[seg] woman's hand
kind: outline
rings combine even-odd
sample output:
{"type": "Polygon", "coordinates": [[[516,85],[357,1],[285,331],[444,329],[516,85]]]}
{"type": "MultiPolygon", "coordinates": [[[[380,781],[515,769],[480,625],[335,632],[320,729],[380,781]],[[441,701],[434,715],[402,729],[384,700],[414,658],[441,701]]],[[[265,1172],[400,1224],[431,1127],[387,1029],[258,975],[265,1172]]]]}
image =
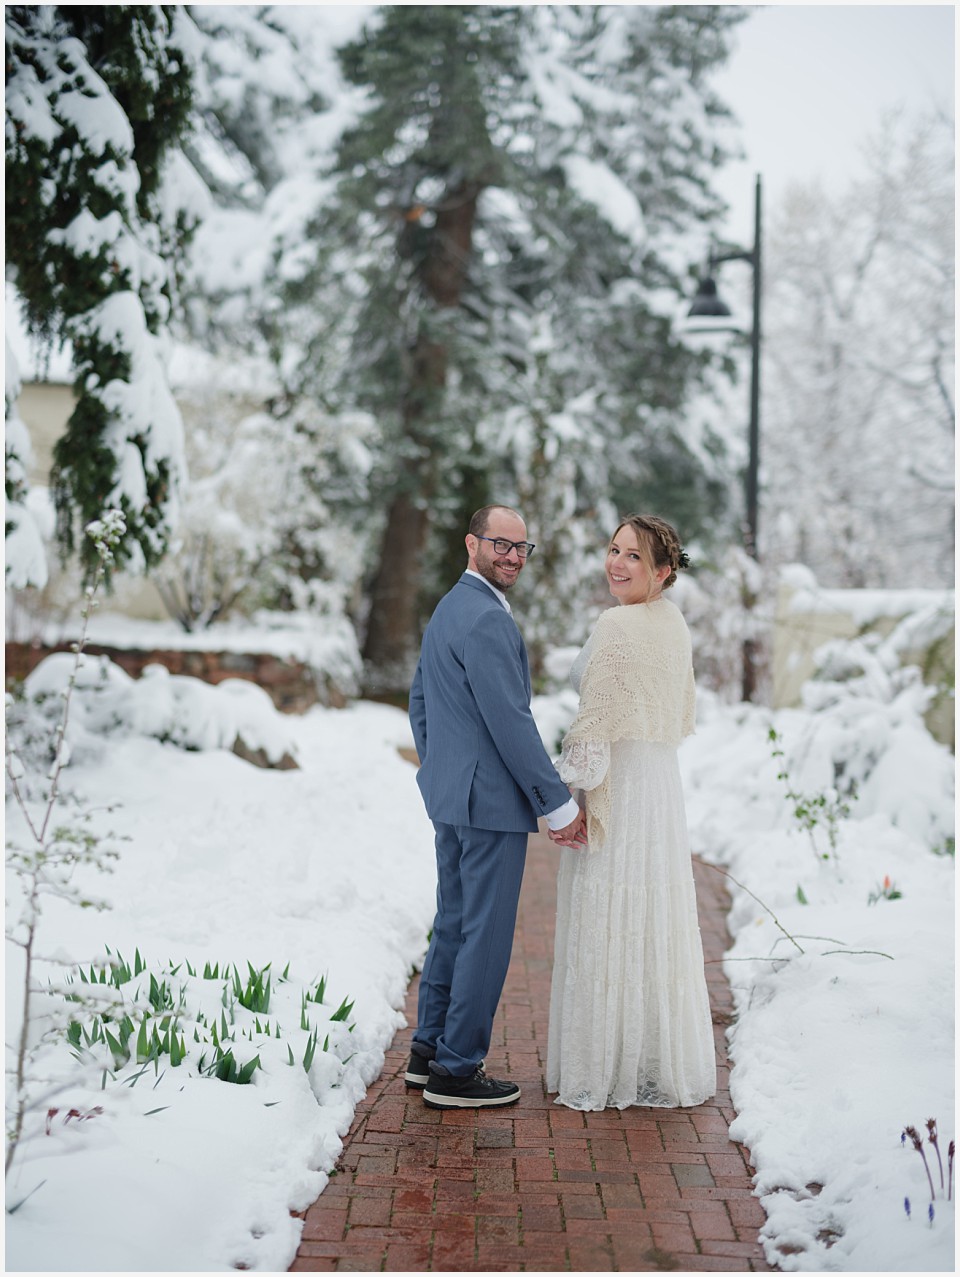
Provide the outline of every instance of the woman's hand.
{"type": "Polygon", "coordinates": [[[558,830],[547,830],[548,836],[552,842],[558,845],[578,849],[586,845],[587,840],[586,831],[586,821],[584,809],[581,807],[578,818],[566,827],[558,830]]]}

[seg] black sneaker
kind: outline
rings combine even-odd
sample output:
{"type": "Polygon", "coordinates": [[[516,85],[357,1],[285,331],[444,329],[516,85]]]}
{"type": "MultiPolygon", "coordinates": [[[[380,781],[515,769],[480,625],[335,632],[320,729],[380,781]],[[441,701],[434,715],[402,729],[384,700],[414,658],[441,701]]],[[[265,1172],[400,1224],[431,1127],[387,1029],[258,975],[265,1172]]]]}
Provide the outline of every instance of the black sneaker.
{"type": "Polygon", "coordinates": [[[517,1101],[521,1093],[518,1085],[486,1077],[482,1064],[471,1075],[460,1077],[431,1072],[423,1093],[423,1099],[427,1106],[437,1108],[473,1108],[508,1105],[517,1101]]]}
{"type": "Polygon", "coordinates": [[[424,1048],[430,1054],[420,1054],[417,1050],[412,1050],[404,1078],[405,1083],[407,1087],[420,1089],[424,1088],[430,1079],[429,1060],[434,1058],[435,1051],[424,1048]]]}

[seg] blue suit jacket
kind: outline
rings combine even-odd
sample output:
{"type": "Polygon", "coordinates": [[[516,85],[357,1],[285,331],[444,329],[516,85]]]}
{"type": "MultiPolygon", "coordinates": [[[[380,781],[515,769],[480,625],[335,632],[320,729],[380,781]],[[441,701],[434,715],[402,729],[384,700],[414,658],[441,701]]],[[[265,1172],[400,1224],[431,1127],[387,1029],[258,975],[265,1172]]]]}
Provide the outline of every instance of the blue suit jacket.
{"type": "Polygon", "coordinates": [[[485,583],[465,574],[439,603],[424,633],[419,662],[410,691],[409,716],[421,764],[417,779],[430,818],[441,823],[508,832],[533,832],[538,817],[563,805],[571,796],[548,757],[530,710],[531,687],[526,649],[516,624],[485,583]]]}

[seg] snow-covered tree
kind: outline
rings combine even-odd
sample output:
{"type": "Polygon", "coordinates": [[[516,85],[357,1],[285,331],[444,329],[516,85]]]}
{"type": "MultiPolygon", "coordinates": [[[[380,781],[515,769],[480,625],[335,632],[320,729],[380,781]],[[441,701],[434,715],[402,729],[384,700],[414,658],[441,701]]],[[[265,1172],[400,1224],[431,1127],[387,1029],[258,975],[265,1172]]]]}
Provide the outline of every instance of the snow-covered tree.
{"type": "Polygon", "coordinates": [[[42,534],[28,503],[27,473],[32,454],[29,434],[16,406],[20,391],[20,374],[15,357],[7,341],[5,352],[5,574],[7,584],[14,589],[29,587],[42,588],[47,582],[48,570],[42,534]]]}
{"type": "Polygon", "coordinates": [[[937,586],[953,580],[954,298],[954,190],[952,121],[935,117],[917,120],[890,118],[865,147],[866,171],[839,197],[815,187],[796,187],[772,218],[767,248],[764,415],[764,556],[771,562],[803,561],[827,584],[851,586],[937,586]]]}
{"type": "Polygon", "coordinates": [[[271,384],[271,371],[247,366],[240,376],[234,363],[192,353],[180,368],[175,384],[187,427],[186,450],[191,479],[170,551],[151,575],[171,615],[188,631],[207,627],[236,608],[249,612],[261,608],[342,614],[352,605],[363,565],[365,544],[361,519],[350,546],[345,543],[333,511],[366,503],[372,422],[358,412],[335,419],[304,398],[290,407],[277,392],[266,398],[262,391],[271,384]]]}
{"type": "MultiPolygon", "coordinates": [[[[406,685],[424,612],[439,586],[425,573],[431,562],[462,558],[462,533],[474,505],[492,499],[527,503],[560,563],[572,547],[605,537],[613,506],[664,505],[664,493],[704,484],[703,456],[683,438],[683,407],[705,361],[675,339],[672,324],[694,250],[684,233],[720,211],[709,187],[710,169],[722,159],[721,108],[708,87],[709,70],[724,57],[726,34],[739,15],[724,7],[396,6],[379,9],[377,23],[340,51],[344,74],[367,95],[367,105],[341,138],[335,184],[310,227],[316,256],[293,275],[277,331],[296,332],[309,351],[300,376],[325,401],[362,407],[376,417],[383,441],[374,476],[382,541],[372,573],[365,653],[370,686],[394,689],[406,685]],[[557,515],[568,507],[589,529],[569,528],[569,546],[557,515]]],[[[548,576],[540,580],[545,596],[562,584],[548,576]]]]}
{"type": "MultiPolygon", "coordinates": [[[[360,19],[339,6],[224,6],[193,7],[194,115],[182,149],[207,193],[207,207],[191,243],[186,269],[185,304],[189,336],[211,350],[273,355],[282,381],[297,394],[296,370],[314,333],[282,324],[281,295],[286,282],[303,277],[304,260],[316,253],[306,226],[328,197],[333,180],[328,176],[338,135],[354,114],[362,96],[344,83],[335,59],[335,44],[354,34],[360,19]]],[[[316,330],[324,307],[318,301],[316,330]]]]}
{"type": "Polygon", "coordinates": [[[647,506],[675,519],[688,537],[707,537],[725,524],[729,476],[722,452],[689,411],[691,394],[709,373],[709,360],[679,344],[672,327],[690,263],[701,255],[704,224],[719,211],[709,173],[723,159],[725,113],[708,86],[738,11],[717,6],[399,6],[362,12],[326,7],[193,7],[188,25],[195,112],[183,150],[206,204],[184,268],[184,311],[190,339],[234,360],[270,355],[274,374],[261,400],[278,447],[261,452],[265,468],[292,448],[314,483],[308,512],[291,508],[281,552],[267,554],[257,582],[289,602],[307,590],[312,572],[336,581],[338,560],[368,571],[368,662],[374,680],[404,686],[422,619],[463,561],[463,530],[471,511],[491,498],[517,502],[527,513],[538,548],[531,634],[580,636],[585,616],[570,617],[561,600],[588,578],[615,512],[647,506]],[[344,464],[359,420],[372,465],[369,479],[344,464]]]}
{"type": "Polygon", "coordinates": [[[367,474],[378,431],[369,415],[349,405],[337,412],[320,379],[306,385],[302,370],[324,324],[333,324],[342,306],[338,289],[311,296],[312,328],[284,322],[285,283],[302,275],[303,256],[313,254],[306,224],[327,197],[334,144],[359,95],[342,82],[333,47],[357,29],[360,21],[345,8],[212,6],[191,9],[194,112],[182,153],[203,193],[202,214],[184,263],[183,301],[185,342],[208,353],[207,363],[175,384],[188,428],[187,451],[191,481],[173,551],[155,573],[170,606],[191,625],[220,614],[232,595],[243,609],[259,606],[359,613],[359,583],[369,551],[367,474]]]}
{"type": "Polygon", "coordinates": [[[63,552],[77,548],[89,572],[95,563],[78,530],[110,504],[123,510],[127,530],[116,551],[116,566],[140,570],[158,561],[165,551],[183,477],[182,424],[166,381],[165,358],[177,241],[185,229],[182,218],[162,200],[165,162],[186,127],[192,98],[187,52],[190,25],[179,6],[141,5],[77,6],[6,6],[6,190],[7,260],[31,334],[46,343],[69,342],[72,352],[77,406],[56,446],[52,486],[63,552]]]}

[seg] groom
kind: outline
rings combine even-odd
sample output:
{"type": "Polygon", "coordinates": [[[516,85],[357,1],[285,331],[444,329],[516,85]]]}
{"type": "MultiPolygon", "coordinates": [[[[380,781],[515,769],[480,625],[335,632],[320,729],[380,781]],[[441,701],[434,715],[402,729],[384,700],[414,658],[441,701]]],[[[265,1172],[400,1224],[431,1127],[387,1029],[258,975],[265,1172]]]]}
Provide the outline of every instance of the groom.
{"type": "Polygon", "coordinates": [[[418,1017],[405,1083],[423,1088],[424,1103],[435,1108],[470,1108],[511,1104],[520,1097],[519,1086],[487,1077],[482,1067],[509,962],[528,837],[541,815],[562,838],[585,843],[584,815],[550,762],[530,710],[531,687],[526,650],[506,598],[532,551],[523,520],[514,510],[498,505],[483,508],[472,517],[465,540],[469,568],[438,605],[425,632],[409,702],[410,720],[421,765],[417,779],[434,828],[438,872],[437,913],[420,983],[418,1017]]]}

